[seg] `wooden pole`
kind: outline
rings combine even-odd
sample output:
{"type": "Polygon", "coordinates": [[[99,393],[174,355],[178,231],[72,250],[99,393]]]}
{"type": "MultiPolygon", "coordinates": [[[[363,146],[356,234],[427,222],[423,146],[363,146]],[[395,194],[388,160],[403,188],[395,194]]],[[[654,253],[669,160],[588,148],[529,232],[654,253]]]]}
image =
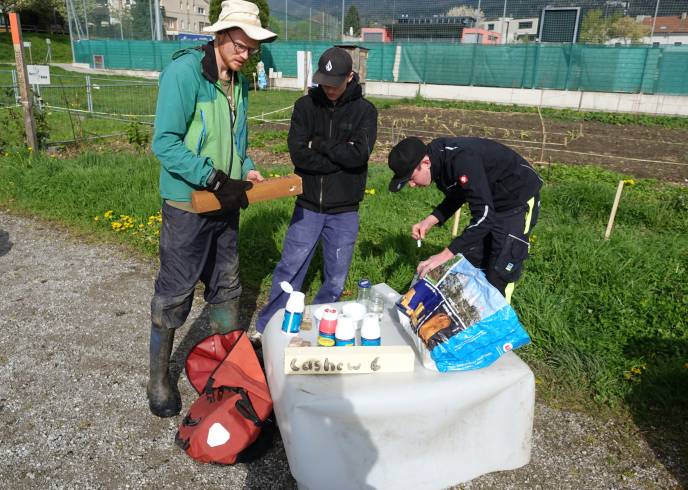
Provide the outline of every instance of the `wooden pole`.
{"type": "Polygon", "coordinates": [[[616,193],[605,234],[604,239],[609,240],[612,230],[615,218],[621,196],[623,190],[624,184],[623,180],[620,180],[618,184],[616,193]]]}
{"type": "Polygon", "coordinates": [[[38,144],[36,126],[33,115],[32,98],[28,81],[28,75],[25,63],[23,49],[23,42],[19,15],[12,11],[9,15],[12,39],[15,55],[17,76],[24,116],[24,121],[26,136],[26,140],[28,147],[34,150],[38,150],[38,144]]]}
{"type": "Polygon", "coordinates": [[[452,228],[452,238],[456,237],[458,234],[458,230],[461,213],[461,208],[459,208],[456,212],[454,218],[454,220],[452,228]]]}

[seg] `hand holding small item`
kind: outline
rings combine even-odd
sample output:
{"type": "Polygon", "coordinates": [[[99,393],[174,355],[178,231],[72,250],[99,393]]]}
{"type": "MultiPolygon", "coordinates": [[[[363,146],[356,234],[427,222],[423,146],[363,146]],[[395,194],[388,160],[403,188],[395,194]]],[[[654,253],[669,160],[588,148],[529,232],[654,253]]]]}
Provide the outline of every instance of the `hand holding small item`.
{"type": "Polygon", "coordinates": [[[416,271],[418,274],[420,279],[424,278],[426,274],[430,272],[438,267],[442,265],[455,256],[447,247],[443,251],[437,254],[430,257],[424,261],[419,263],[416,271]]]}
{"type": "Polygon", "coordinates": [[[429,215],[421,221],[413,225],[411,235],[415,240],[421,240],[425,238],[429,230],[439,222],[438,218],[433,215],[429,215]]]}

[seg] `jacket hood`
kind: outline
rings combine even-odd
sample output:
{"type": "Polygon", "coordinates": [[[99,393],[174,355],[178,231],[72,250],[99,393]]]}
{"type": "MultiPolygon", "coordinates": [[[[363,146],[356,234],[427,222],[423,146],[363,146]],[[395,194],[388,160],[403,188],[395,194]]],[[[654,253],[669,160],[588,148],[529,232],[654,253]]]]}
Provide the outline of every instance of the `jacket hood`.
{"type": "Polygon", "coordinates": [[[214,41],[209,41],[207,44],[190,48],[187,48],[176,51],[172,56],[172,60],[175,60],[185,55],[191,55],[196,57],[200,61],[203,76],[213,84],[218,81],[219,77],[216,60],[214,45],[214,41]]]}
{"type": "MultiPolygon", "coordinates": [[[[343,104],[362,97],[362,88],[359,82],[359,77],[357,73],[354,73],[352,80],[348,84],[344,92],[338,101],[338,104],[343,104]]],[[[334,106],[333,102],[328,99],[321,86],[316,86],[318,87],[311,88],[308,93],[313,99],[316,104],[324,106],[334,106]]]]}

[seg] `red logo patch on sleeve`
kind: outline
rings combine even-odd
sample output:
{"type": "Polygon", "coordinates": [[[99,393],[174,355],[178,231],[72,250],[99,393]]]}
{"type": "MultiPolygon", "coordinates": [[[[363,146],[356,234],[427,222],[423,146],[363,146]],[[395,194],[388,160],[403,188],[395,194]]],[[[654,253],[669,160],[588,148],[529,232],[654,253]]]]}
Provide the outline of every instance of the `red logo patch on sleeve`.
{"type": "Polygon", "coordinates": [[[465,185],[468,181],[468,178],[465,174],[460,176],[459,181],[461,185],[465,185]]]}

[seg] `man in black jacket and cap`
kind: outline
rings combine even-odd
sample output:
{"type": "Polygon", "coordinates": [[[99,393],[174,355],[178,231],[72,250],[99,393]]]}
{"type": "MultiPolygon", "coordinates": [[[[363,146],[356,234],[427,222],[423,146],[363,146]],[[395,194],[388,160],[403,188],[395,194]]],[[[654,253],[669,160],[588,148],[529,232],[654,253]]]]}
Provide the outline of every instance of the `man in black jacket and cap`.
{"type": "Polygon", "coordinates": [[[524,260],[528,257],[530,233],[538,218],[540,206],[539,192],[543,181],[529,163],[515,151],[493,140],[471,137],[437,138],[428,145],[414,136],[403,140],[392,149],[387,162],[394,175],[389,186],[390,192],[398,192],[406,183],[412,188],[429,186],[433,181],[446,197],[425,219],[413,225],[410,235],[417,240],[423,240],[431,228],[447,221],[466,201],[470,207],[471,219],[467,227],[443,251],[418,264],[417,271],[421,278],[460,253],[474,266],[483,270],[489,282],[494,286],[510,301],[514,283],[521,276],[524,260]]]}
{"type": "Polygon", "coordinates": [[[363,198],[366,184],[368,163],[376,139],[377,129],[377,112],[374,106],[363,97],[357,74],[352,71],[352,57],[343,49],[334,47],[325,51],[320,58],[313,80],[320,85],[295,102],[288,138],[288,146],[296,174],[302,177],[303,192],[297,199],[290,225],[285,238],[281,259],[273,273],[271,293],[267,304],[259,314],[256,321],[256,330],[260,335],[276,311],[285,306],[288,296],[279,285],[284,281],[290,283],[294,290],[300,290],[318,243],[322,243],[324,265],[322,286],[313,300],[314,304],[336,302],[341,295],[351,262],[359,225],[358,206],[363,198]]]}

